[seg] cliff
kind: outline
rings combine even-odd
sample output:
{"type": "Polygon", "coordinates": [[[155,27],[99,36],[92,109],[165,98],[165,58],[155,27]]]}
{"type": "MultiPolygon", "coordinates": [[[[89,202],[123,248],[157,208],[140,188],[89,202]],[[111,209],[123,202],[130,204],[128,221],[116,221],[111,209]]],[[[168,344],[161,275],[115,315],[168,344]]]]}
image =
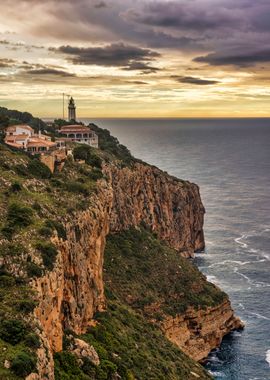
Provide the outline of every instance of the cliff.
{"type": "Polygon", "coordinates": [[[199,189],[197,185],[172,177],[155,167],[141,164],[135,164],[132,169],[127,167],[119,170],[115,167],[106,170],[110,179],[110,182],[114,192],[113,207],[111,217],[111,232],[115,232],[127,229],[132,226],[136,226],[143,222],[146,225],[162,240],[166,241],[170,247],[174,248],[183,255],[188,256],[193,256],[194,252],[204,249],[203,219],[205,211],[200,198],[199,189]]]}
{"type": "MultiPolygon", "coordinates": [[[[2,203],[2,229],[4,236],[1,241],[2,246],[11,246],[14,251],[14,243],[9,243],[11,236],[15,236],[15,241],[21,244],[15,261],[6,255],[2,257],[1,265],[10,278],[21,276],[30,285],[29,294],[34,290],[35,309],[24,321],[27,330],[32,325],[40,343],[36,348],[37,362],[37,373],[25,371],[28,380],[40,379],[60,379],[64,360],[59,351],[75,352],[70,361],[75,360],[74,355],[80,355],[76,371],[82,371],[82,377],[89,371],[99,380],[98,372],[121,374],[122,378],[132,379],[141,364],[125,364],[125,369],[121,368],[120,342],[116,346],[115,351],[108,351],[104,358],[101,353],[111,345],[111,341],[98,352],[100,342],[97,338],[97,314],[111,307],[125,310],[130,320],[130,329],[140,329],[137,319],[142,317],[194,359],[199,360],[206,357],[210,350],[218,345],[224,335],[241,325],[234,315],[226,295],[206,280],[190,262],[181,256],[190,257],[194,252],[204,248],[203,225],[204,210],[197,185],[174,178],[154,167],[138,162],[125,166],[103,156],[103,179],[99,169],[88,163],[84,165],[68,162],[63,172],[44,180],[35,167],[30,180],[25,173],[30,166],[28,158],[5,151],[10,162],[1,162],[3,174],[0,185],[3,194],[19,181],[19,189],[2,203]],[[86,350],[77,342],[63,343],[67,338],[67,331],[78,336],[87,333],[86,337],[98,351],[92,355],[95,359],[95,365],[81,354],[86,350]],[[114,269],[105,264],[105,278],[108,289],[122,304],[111,306],[116,301],[107,302],[104,289],[104,247],[109,255],[109,263],[119,264],[114,269]],[[110,252],[110,244],[106,243],[108,237],[118,239],[122,233],[131,234],[123,249],[119,241],[117,252],[110,252]],[[31,215],[26,224],[26,219],[14,220],[14,201],[23,200],[24,204],[18,211],[31,215]],[[132,236],[137,236],[142,246],[131,249],[132,236]],[[129,267],[126,261],[134,257],[138,259],[135,266],[129,267]],[[153,266],[144,273],[145,257],[153,266]],[[136,284],[135,288],[139,288],[140,295],[134,293],[128,284],[136,284]],[[57,367],[55,373],[53,355],[56,351],[60,353],[56,358],[57,367]],[[166,268],[161,278],[156,276],[160,267],[166,268]],[[148,247],[147,241],[151,241],[156,248],[148,247]],[[97,365],[99,355],[102,365],[97,365]],[[126,259],[119,262],[123,254],[126,259]],[[122,309],[122,305],[127,305],[128,309],[122,309]],[[154,255],[157,248],[160,255],[154,255]],[[151,295],[145,289],[152,289],[151,295]],[[108,359],[111,364],[108,370],[108,359]]],[[[179,366],[168,365],[168,379],[210,378],[203,369],[178,350],[179,366]]],[[[163,343],[171,356],[175,349],[173,345],[162,341],[157,331],[154,337],[159,344],[152,357],[162,356],[160,347],[163,343]]],[[[12,347],[8,346],[2,362],[8,361],[3,373],[9,373],[10,361],[12,369],[12,347]]],[[[141,345],[137,332],[134,345],[141,345]]],[[[140,319],[148,332],[153,329],[140,319]]],[[[125,346],[120,338],[121,328],[117,333],[125,351],[125,346]]],[[[9,313],[15,313],[14,309],[11,302],[9,313]]],[[[148,346],[147,350],[149,356],[152,349],[148,346]]],[[[94,352],[90,345],[87,352],[94,352]]],[[[17,342],[25,342],[23,336],[17,342]]],[[[1,333],[0,339],[7,339],[1,333]]],[[[104,318],[99,323],[107,323],[104,318]]]]}

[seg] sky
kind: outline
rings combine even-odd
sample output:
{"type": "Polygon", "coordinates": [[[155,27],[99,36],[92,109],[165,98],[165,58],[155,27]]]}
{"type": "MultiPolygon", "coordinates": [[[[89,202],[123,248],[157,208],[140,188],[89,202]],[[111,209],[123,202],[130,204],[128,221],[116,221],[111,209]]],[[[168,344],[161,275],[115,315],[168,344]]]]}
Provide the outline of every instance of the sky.
{"type": "Polygon", "coordinates": [[[65,104],[71,94],[75,98],[78,118],[91,117],[270,117],[270,0],[1,0],[0,25],[0,106],[30,112],[39,117],[62,117],[62,94],[65,93],[65,104]]]}

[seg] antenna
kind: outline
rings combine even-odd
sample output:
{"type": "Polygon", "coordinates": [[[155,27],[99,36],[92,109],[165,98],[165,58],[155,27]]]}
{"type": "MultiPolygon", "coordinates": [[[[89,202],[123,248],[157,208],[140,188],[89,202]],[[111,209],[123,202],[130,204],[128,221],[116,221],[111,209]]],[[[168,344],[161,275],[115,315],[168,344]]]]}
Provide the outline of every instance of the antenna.
{"type": "Polygon", "coordinates": [[[62,105],[63,115],[63,121],[65,117],[64,112],[64,99],[65,95],[66,94],[62,93],[63,99],[62,105]]]}

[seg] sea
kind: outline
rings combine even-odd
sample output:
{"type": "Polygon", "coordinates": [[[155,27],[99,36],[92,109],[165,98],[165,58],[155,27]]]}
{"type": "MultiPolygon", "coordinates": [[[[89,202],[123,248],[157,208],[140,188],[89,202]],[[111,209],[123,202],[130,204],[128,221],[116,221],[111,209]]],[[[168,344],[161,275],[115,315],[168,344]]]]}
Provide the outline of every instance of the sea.
{"type": "Polygon", "coordinates": [[[234,332],[225,337],[221,346],[210,354],[206,366],[216,380],[270,380],[270,374],[270,119],[87,119],[103,128],[107,128],[120,142],[128,147],[134,156],[158,167],[177,177],[194,182],[200,186],[201,195],[206,211],[204,228],[206,243],[205,252],[196,255],[195,262],[201,271],[207,276],[208,280],[216,284],[229,294],[235,312],[246,324],[243,332],[234,332]]]}

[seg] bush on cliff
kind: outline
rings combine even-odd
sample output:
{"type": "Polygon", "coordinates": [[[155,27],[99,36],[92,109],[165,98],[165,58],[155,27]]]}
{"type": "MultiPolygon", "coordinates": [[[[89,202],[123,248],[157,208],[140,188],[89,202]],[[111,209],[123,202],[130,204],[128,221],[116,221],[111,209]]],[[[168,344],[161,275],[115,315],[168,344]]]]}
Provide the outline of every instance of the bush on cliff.
{"type": "Polygon", "coordinates": [[[50,270],[52,270],[54,265],[55,260],[57,255],[57,250],[55,246],[52,243],[48,242],[41,242],[37,243],[36,247],[41,253],[41,254],[43,261],[44,266],[50,270]]]}
{"type": "Polygon", "coordinates": [[[13,345],[17,344],[18,343],[23,340],[24,336],[25,336],[26,330],[24,323],[20,320],[16,319],[7,319],[9,320],[5,320],[1,321],[0,326],[0,338],[9,343],[13,345]]]}
{"type": "Polygon", "coordinates": [[[27,168],[28,168],[29,173],[33,175],[35,177],[42,179],[48,179],[52,177],[52,174],[49,168],[43,163],[37,159],[32,159],[29,163],[27,168]]]}
{"type": "Polygon", "coordinates": [[[85,160],[86,163],[92,166],[97,168],[101,168],[102,166],[102,161],[100,157],[96,154],[94,148],[91,147],[87,145],[83,144],[83,145],[76,146],[73,151],[73,155],[75,159],[84,160],[85,160]]]}
{"type": "Polygon", "coordinates": [[[34,355],[24,351],[20,351],[13,359],[11,365],[11,369],[17,376],[24,377],[28,375],[35,370],[36,362],[36,358],[32,356],[34,355]]]}
{"type": "Polygon", "coordinates": [[[98,135],[99,141],[99,148],[104,151],[114,156],[118,159],[122,161],[124,164],[129,165],[136,161],[127,148],[123,145],[119,143],[118,139],[111,135],[109,131],[105,129],[100,128],[94,124],[89,124],[90,128],[95,131],[98,135]]]}
{"type": "Polygon", "coordinates": [[[11,238],[14,232],[20,229],[21,228],[31,225],[33,218],[33,210],[30,208],[26,206],[19,204],[21,203],[14,202],[9,205],[8,208],[6,220],[6,225],[3,227],[2,232],[7,238],[11,238]]]}

